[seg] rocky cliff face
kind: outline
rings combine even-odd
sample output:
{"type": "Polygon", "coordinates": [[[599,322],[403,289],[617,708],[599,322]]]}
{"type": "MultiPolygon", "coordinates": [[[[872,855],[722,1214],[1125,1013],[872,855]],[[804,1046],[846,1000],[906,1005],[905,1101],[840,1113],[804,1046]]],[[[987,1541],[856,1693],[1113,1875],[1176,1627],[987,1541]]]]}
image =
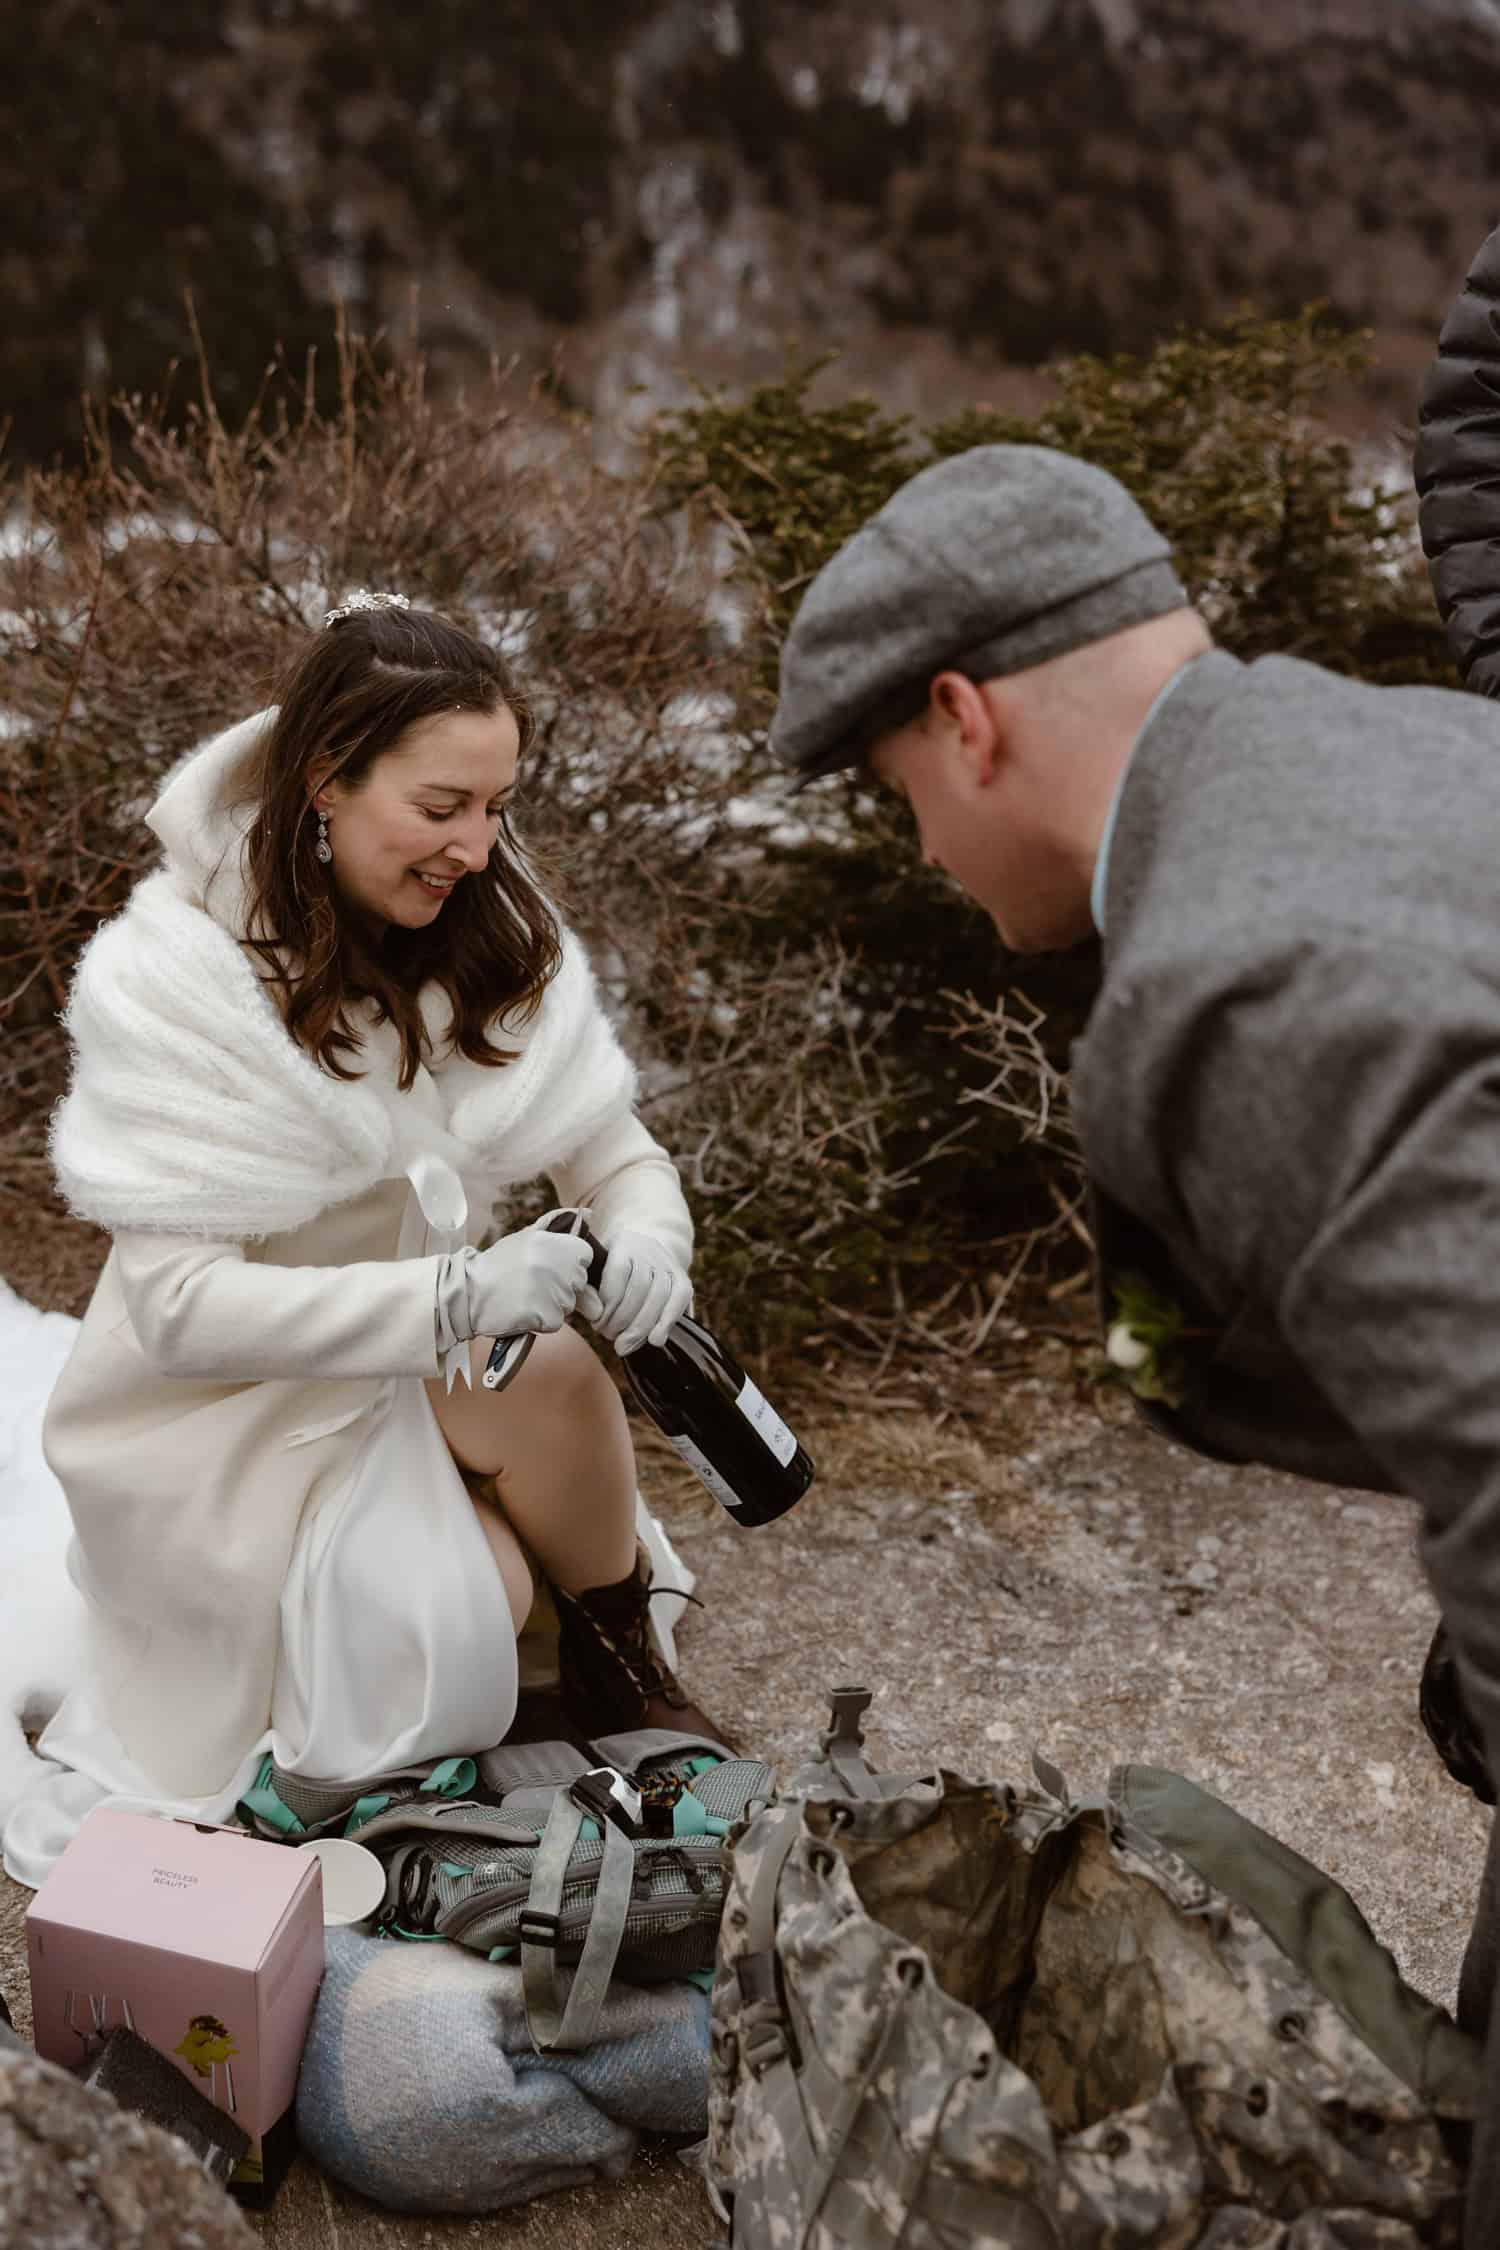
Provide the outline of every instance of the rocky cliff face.
{"type": "Polygon", "coordinates": [[[704,9],[676,0],[622,56],[621,142],[636,158],[634,218],[651,255],[613,310],[649,295],[662,330],[723,332],[760,343],[774,328],[935,331],[976,352],[1028,364],[1060,349],[1138,347],[1177,321],[1210,319],[1246,299],[1281,311],[1321,298],[1351,321],[1374,326],[1398,368],[1426,355],[1474,248],[1496,218],[1500,161],[1500,10],[1485,0],[1273,0],[1257,9],[1215,0],[947,0],[877,12],[855,0],[704,9]]]}
{"type": "Polygon", "coordinates": [[[336,292],[365,320],[404,325],[416,283],[423,333],[440,360],[566,341],[578,395],[611,416],[671,386],[682,367],[742,376],[778,363],[788,335],[845,346],[850,368],[904,404],[972,392],[984,369],[1033,366],[1059,351],[1140,346],[1176,322],[1210,319],[1245,299],[1283,311],[1315,298],[1379,332],[1392,405],[1406,406],[1444,310],[1500,207],[1500,0],[777,0],[438,0],[420,11],[389,0],[221,0],[180,23],[147,0],[120,0],[101,35],[68,36],[67,5],[17,43],[21,103],[34,73],[36,128],[0,185],[18,222],[3,262],[13,318],[0,365],[24,444],[77,380],[153,382],[190,284],[217,364],[247,394],[277,327],[300,347],[336,292]]]}

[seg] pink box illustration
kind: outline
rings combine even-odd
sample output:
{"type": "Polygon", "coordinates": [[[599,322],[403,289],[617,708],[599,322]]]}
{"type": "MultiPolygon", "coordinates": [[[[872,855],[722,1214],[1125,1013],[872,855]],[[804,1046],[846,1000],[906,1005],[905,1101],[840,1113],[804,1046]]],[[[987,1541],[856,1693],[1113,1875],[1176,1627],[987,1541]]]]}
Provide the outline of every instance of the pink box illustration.
{"type": "Polygon", "coordinates": [[[235,2118],[253,2144],[232,2182],[237,2191],[271,2190],[291,2148],[291,2111],[299,2063],[324,1965],[321,1872],[316,1856],[250,1837],[241,1830],[98,1808],[86,1818],[31,1903],[26,1920],[36,2048],[46,2058],[72,2068],[84,2063],[113,2026],[124,2023],[175,2064],[198,2090],[235,2118]]]}

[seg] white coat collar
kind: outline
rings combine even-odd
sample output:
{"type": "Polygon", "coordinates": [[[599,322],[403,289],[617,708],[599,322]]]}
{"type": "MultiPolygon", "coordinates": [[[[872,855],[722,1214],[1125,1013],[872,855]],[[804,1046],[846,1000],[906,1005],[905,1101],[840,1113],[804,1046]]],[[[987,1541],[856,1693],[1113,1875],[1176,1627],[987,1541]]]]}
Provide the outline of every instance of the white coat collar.
{"type": "Polygon", "coordinates": [[[167,866],[187,896],[238,938],[246,934],[246,842],[258,810],[265,743],[278,712],[273,705],[239,722],[199,746],[173,769],[145,820],[163,845],[167,866]]]}

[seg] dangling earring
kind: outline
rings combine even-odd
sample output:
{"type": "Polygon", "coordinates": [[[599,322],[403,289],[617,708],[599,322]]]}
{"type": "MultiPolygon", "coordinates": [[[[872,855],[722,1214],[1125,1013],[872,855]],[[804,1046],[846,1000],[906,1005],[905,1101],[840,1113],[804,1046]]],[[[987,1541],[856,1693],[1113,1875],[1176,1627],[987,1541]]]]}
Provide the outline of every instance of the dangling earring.
{"type": "Polygon", "coordinates": [[[314,847],[315,856],[319,862],[326,864],[332,860],[333,853],[327,837],[328,822],[326,813],[319,809],[317,813],[317,836],[314,847]]]}

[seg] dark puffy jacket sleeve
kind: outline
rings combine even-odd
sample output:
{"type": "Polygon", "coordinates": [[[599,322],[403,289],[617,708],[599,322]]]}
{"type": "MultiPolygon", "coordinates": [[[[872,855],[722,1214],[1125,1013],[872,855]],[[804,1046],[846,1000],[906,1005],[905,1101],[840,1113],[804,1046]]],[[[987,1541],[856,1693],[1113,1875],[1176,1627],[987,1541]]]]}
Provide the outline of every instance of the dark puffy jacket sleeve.
{"type": "Polygon", "coordinates": [[[1414,463],[1421,535],[1437,603],[1456,661],[1468,687],[1490,696],[1500,695],[1500,232],[1499,228],[1483,243],[1440,333],[1438,355],[1424,382],[1414,463]]]}

